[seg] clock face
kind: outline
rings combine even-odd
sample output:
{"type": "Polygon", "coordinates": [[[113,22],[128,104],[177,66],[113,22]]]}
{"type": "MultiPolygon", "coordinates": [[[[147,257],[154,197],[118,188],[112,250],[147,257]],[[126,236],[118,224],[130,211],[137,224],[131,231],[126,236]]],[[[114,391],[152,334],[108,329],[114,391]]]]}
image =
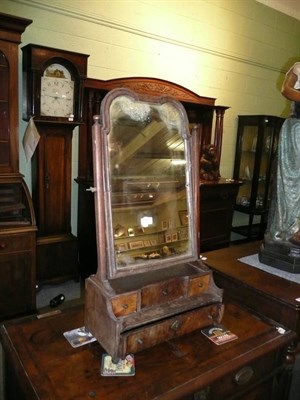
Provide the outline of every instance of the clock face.
{"type": "Polygon", "coordinates": [[[41,116],[63,117],[71,119],[74,117],[74,81],[72,81],[70,72],[63,66],[59,64],[52,64],[45,70],[41,80],[41,116]]]}

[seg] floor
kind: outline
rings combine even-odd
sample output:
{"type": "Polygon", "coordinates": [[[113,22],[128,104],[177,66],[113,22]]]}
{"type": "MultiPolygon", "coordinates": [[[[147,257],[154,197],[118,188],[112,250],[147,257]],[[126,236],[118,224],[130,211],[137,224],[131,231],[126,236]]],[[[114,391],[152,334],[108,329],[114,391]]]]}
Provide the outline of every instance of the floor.
{"type": "Polygon", "coordinates": [[[77,281],[71,280],[59,285],[47,285],[41,286],[41,288],[37,290],[36,303],[37,301],[37,309],[39,310],[44,308],[50,306],[50,301],[57,296],[62,294],[65,298],[64,302],[68,302],[82,298],[84,290],[82,283],[77,281]]]}

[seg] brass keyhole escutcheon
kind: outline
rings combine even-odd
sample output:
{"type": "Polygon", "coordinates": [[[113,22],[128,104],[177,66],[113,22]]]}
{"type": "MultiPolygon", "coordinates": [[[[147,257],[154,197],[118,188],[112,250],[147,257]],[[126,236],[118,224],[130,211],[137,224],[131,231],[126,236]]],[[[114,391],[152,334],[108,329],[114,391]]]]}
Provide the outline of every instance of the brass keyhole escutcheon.
{"type": "Polygon", "coordinates": [[[178,329],[180,326],[181,325],[179,320],[174,321],[171,325],[171,329],[175,331],[178,330],[178,329]]]}

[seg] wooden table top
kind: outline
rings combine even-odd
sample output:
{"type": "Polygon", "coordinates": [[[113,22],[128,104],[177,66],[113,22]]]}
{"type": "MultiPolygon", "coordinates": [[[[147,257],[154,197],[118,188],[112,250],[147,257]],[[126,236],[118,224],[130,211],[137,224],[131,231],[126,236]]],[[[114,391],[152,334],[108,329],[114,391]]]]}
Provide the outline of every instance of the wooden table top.
{"type": "Polygon", "coordinates": [[[236,245],[221,249],[207,252],[202,255],[208,258],[205,262],[212,270],[216,271],[220,274],[225,275],[237,281],[242,282],[245,286],[254,287],[258,290],[283,302],[300,311],[300,303],[296,299],[300,297],[300,284],[290,281],[239,261],[239,259],[249,255],[258,254],[261,243],[260,241],[255,241],[240,245],[236,245]]]}
{"type": "Polygon", "coordinates": [[[287,345],[297,337],[294,332],[288,330],[283,334],[279,333],[275,326],[256,317],[236,305],[226,304],[222,323],[237,335],[238,339],[220,346],[214,344],[199,331],[169,341],[135,354],[136,372],[135,377],[102,377],[99,372],[103,350],[97,342],[73,349],[62,334],[66,331],[83,326],[84,316],[84,307],[80,306],[64,311],[60,314],[42,319],[38,319],[34,316],[19,320],[6,322],[0,329],[0,333],[4,351],[14,368],[26,399],[86,399],[93,398],[109,400],[131,400],[137,398],[136,393],[143,394],[143,400],[165,399],[181,399],[185,396],[208,386],[227,374],[233,372],[276,349],[287,345]]]}
{"type": "MultiPolygon", "coordinates": [[[[288,280],[239,261],[240,258],[250,255],[258,253],[261,242],[251,242],[243,244],[208,252],[202,254],[208,258],[205,262],[209,268],[213,270],[215,283],[224,290],[223,297],[226,301],[235,302],[242,304],[257,314],[271,319],[278,322],[296,332],[300,339],[300,284],[288,280]]],[[[297,351],[300,352],[300,341],[297,351]]]]}

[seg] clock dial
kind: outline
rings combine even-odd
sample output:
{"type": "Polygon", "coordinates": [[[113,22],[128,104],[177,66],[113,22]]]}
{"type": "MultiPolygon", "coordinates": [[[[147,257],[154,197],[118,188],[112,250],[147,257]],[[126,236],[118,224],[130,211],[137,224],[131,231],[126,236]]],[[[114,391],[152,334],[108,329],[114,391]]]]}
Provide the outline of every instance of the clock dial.
{"type": "Polygon", "coordinates": [[[71,74],[66,68],[59,64],[53,64],[45,70],[44,75],[41,79],[41,116],[48,116],[72,118],[74,111],[74,81],[71,80],[71,74]]]}

